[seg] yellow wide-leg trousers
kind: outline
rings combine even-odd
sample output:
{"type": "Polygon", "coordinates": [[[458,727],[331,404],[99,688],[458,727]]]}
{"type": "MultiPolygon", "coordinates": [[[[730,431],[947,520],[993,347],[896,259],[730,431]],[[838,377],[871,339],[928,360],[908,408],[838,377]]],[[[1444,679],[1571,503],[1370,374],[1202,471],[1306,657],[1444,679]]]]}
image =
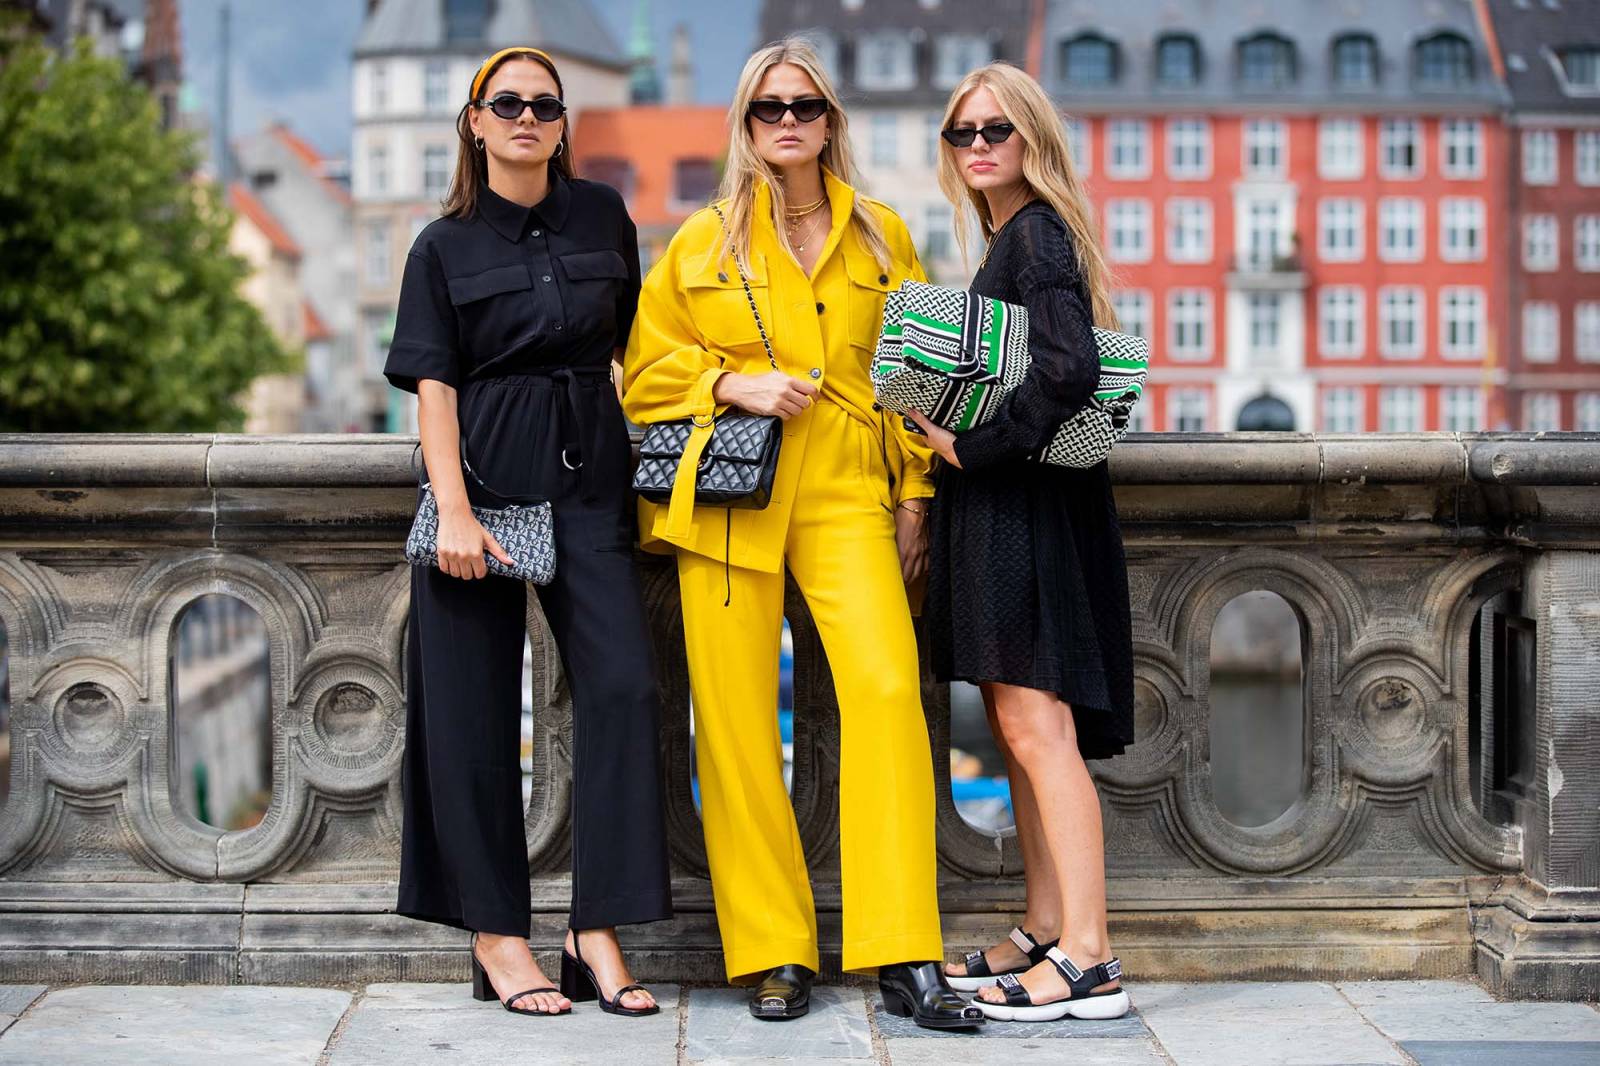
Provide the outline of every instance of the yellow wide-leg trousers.
{"type": "MultiPolygon", "coordinates": [[[[943,953],[936,885],[934,785],[929,738],[921,705],[917,649],[892,524],[870,457],[877,445],[871,431],[824,398],[799,417],[813,419],[785,545],[785,558],[816,623],[834,679],[840,714],[840,836],[844,970],[864,971],[895,962],[940,959],[943,953]]],[[[680,550],[678,563],[695,723],[703,823],[727,974],[731,980],[793,962],[818,969],[817,925],[806,862],[782,771],[781,742],[776,718],[784,575],[736,568],[726,577],[723,561],[680,550]]]]}

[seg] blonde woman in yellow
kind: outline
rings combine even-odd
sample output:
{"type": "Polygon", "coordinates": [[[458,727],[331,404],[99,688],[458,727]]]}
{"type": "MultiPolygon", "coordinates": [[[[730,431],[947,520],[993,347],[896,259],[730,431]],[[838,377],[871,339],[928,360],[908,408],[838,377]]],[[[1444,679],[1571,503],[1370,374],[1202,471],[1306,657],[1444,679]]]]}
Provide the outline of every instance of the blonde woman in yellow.
{"type": "Polygon", "coordinates": [[[817,927],[806,862],[784,782],[776,714],[784,575],[791,572],[807,600],[832,668],[841,717],[840,785],[843,964],[848,971],[878,971],[886,1008],[932,1028],[979,1025],[983,1014],[950,989],[937,962],[942,950],[936,883],[934,787],[929,740],[920,700],[918,660],[906,587],[922,573],[930,456],[921,439],[875,409],[868,371],[886,295],[906,279],[924,279],[905,225],[892,210],[855,192],[846,117],[812,47],[790,39],[755,53],[743,70],[730,112],[731,138],[718,210],[702,210],[686,221],[646,280],[625,361],[624,411],[635,423],[650,424],[737,410],[784,419],[780,459],[769,505],[760,511],[693,506],[689,497],[669,506],[640,505],[642,540],[676,549],[696,731],[704,829],[728,977],[758,984],[750,1009],[757,1018],[780,1019],[804,1015],[818,962],[817,927]],[[780,369],[767,363],[757,313],[780,369]]]}

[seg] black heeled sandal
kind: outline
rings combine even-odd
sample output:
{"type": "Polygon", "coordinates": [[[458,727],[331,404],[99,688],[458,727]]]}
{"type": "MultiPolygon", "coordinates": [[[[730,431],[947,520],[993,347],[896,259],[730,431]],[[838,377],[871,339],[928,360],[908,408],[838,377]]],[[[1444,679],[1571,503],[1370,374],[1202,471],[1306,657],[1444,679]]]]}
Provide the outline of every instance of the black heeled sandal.
{"type": "Polygon", "coordinates": [[[582,960],[578,934],[573,930],[573,947],[575,954],[562,950],[560,992],[574,1002],[596,1001],[602,1011],[614,1015],[628,1017],[643,1017],[660,1013],[659,1003],[645,1008],[630,1008],[622,1004],[622,997],[630,991],[649,992],[645,986],[636,983],[622,986],[609,1001],[599,991],[600,986],[591,967],[582,960]]]}
{"type": "Polygon", "coordinates": [[[1127,1013],[1131,1005],[1128,995],[1121,986],[1100,992],[1092,991],[1095,987],[1122,979],[1122,967],[1118,958],[1091,966],[1087,971],[1080,969],[1059,948],[1051,947],[1046,956],[1068,984],[1071,997],[1037,1005],[1015,975],[1003,975],[997,984],[1006,997],[1006,1004],[994,1004],[979,998],[975,1004],[989,1017],[997,1020],[1030,1022],[1055,1021],[1067,1016],[1088,1020],[1107,1020],[1121,1017],[1127,1013]]]}
{"type": "Polygon", "coordinates": [[[911,1018],[919,1026],[932,1029],[963,1029],[981,1026],[986,1020],[984,1013],[970,1004],[947,984],[940,962],[929,961],[893,964],[879,967],[879,986],[885,1010],[892,1015],[911,1018]]]}
{"type": "Polygon", "coordinates": [[[946,973],[946,978],[952,988],[964,992],[974,992],[982,988],[996,984],[1003,974],[1020,975],[1044,959],[1049,948],[1056,946],[1055,940],[1044,943],[1038,941],[1020,927],[1013,927],[1009,934],[1009,939],[1025,956],[1027,961],[1021,966],[998,973],[992,970],[983,951],[968,952],[964,960],[966,971],[960,975],[946,973]]]}
{"type": "Polygon", "coordinates": [[[485,968],[476,954],[477,933],[474,931],[471,942],[472,974],[472,996],[477,1001],[499,1001],[507,1012],[526,1015],[553,1015],[569,1014],[572,1008],[552,1012],[536,1008],[519,1007],[512,1005],[524,997],[543,993],[563,995],[557,988],[548,986],[530,989],[515,994],[502,1000],[495,991],[485,968]]]}

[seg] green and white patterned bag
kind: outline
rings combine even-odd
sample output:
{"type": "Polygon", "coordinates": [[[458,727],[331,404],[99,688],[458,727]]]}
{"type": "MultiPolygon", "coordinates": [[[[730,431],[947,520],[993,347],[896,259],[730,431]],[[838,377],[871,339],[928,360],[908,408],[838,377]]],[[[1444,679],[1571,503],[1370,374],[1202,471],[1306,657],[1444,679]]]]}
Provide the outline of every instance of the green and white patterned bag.
{"type": "MultiPolygon", "coordinates": [[[[933,422],[958,433],[992,419],[1003,398],[1020,384],[1029,364],[1027,309],[964,290],[908,281],[886,298],[882,328],[872,367],[875,394],[882,407],[903,414],[912,408],[923,412],[933,422]]],[[[1101,373],[1092,402],[1065,423],[1035,459],[1053,465],[1082,468],[1097,465],[1126,433],[1131,413],[1141,396],[1148,365],[1148,344],[1143,338],[1096,327],[1094,332],[1101,373]]]]}

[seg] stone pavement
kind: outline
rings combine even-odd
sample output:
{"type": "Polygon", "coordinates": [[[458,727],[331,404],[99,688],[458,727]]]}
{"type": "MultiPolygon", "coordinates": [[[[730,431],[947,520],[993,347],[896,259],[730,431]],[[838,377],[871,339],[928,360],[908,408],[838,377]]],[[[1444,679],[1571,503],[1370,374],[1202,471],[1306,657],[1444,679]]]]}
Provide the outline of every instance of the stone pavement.
{"type": "Polygon", "coordinates": [[[585,1003],[568,1016],[530,1019],[470,999],[466,985],[379,984],[360,991],[264,986],[0,986],[0,1064],[238,1064],[242,1066],[472,1063],[751,1066],[789,1062],[830,1066],[969,1064],[973,1066],[1090,1066],[1307,1066],[1367,1064],[1414,1066],[1591,1066],[1600,1063],[1600,1011],[1590,1004],[1498,1002],[1468,981],[1131,984],[1136,1013],[1116,1021],[1027,1025],[992,1023],[979,1035],[929,1033],[879,1010],[875,991],[858,986],[818,988],[809,1017],[790,1023],[759,1023],[745,1013],[743,991],[657,985],[662,1014],[646,1019],[616,1019],[585,1003]]]}

